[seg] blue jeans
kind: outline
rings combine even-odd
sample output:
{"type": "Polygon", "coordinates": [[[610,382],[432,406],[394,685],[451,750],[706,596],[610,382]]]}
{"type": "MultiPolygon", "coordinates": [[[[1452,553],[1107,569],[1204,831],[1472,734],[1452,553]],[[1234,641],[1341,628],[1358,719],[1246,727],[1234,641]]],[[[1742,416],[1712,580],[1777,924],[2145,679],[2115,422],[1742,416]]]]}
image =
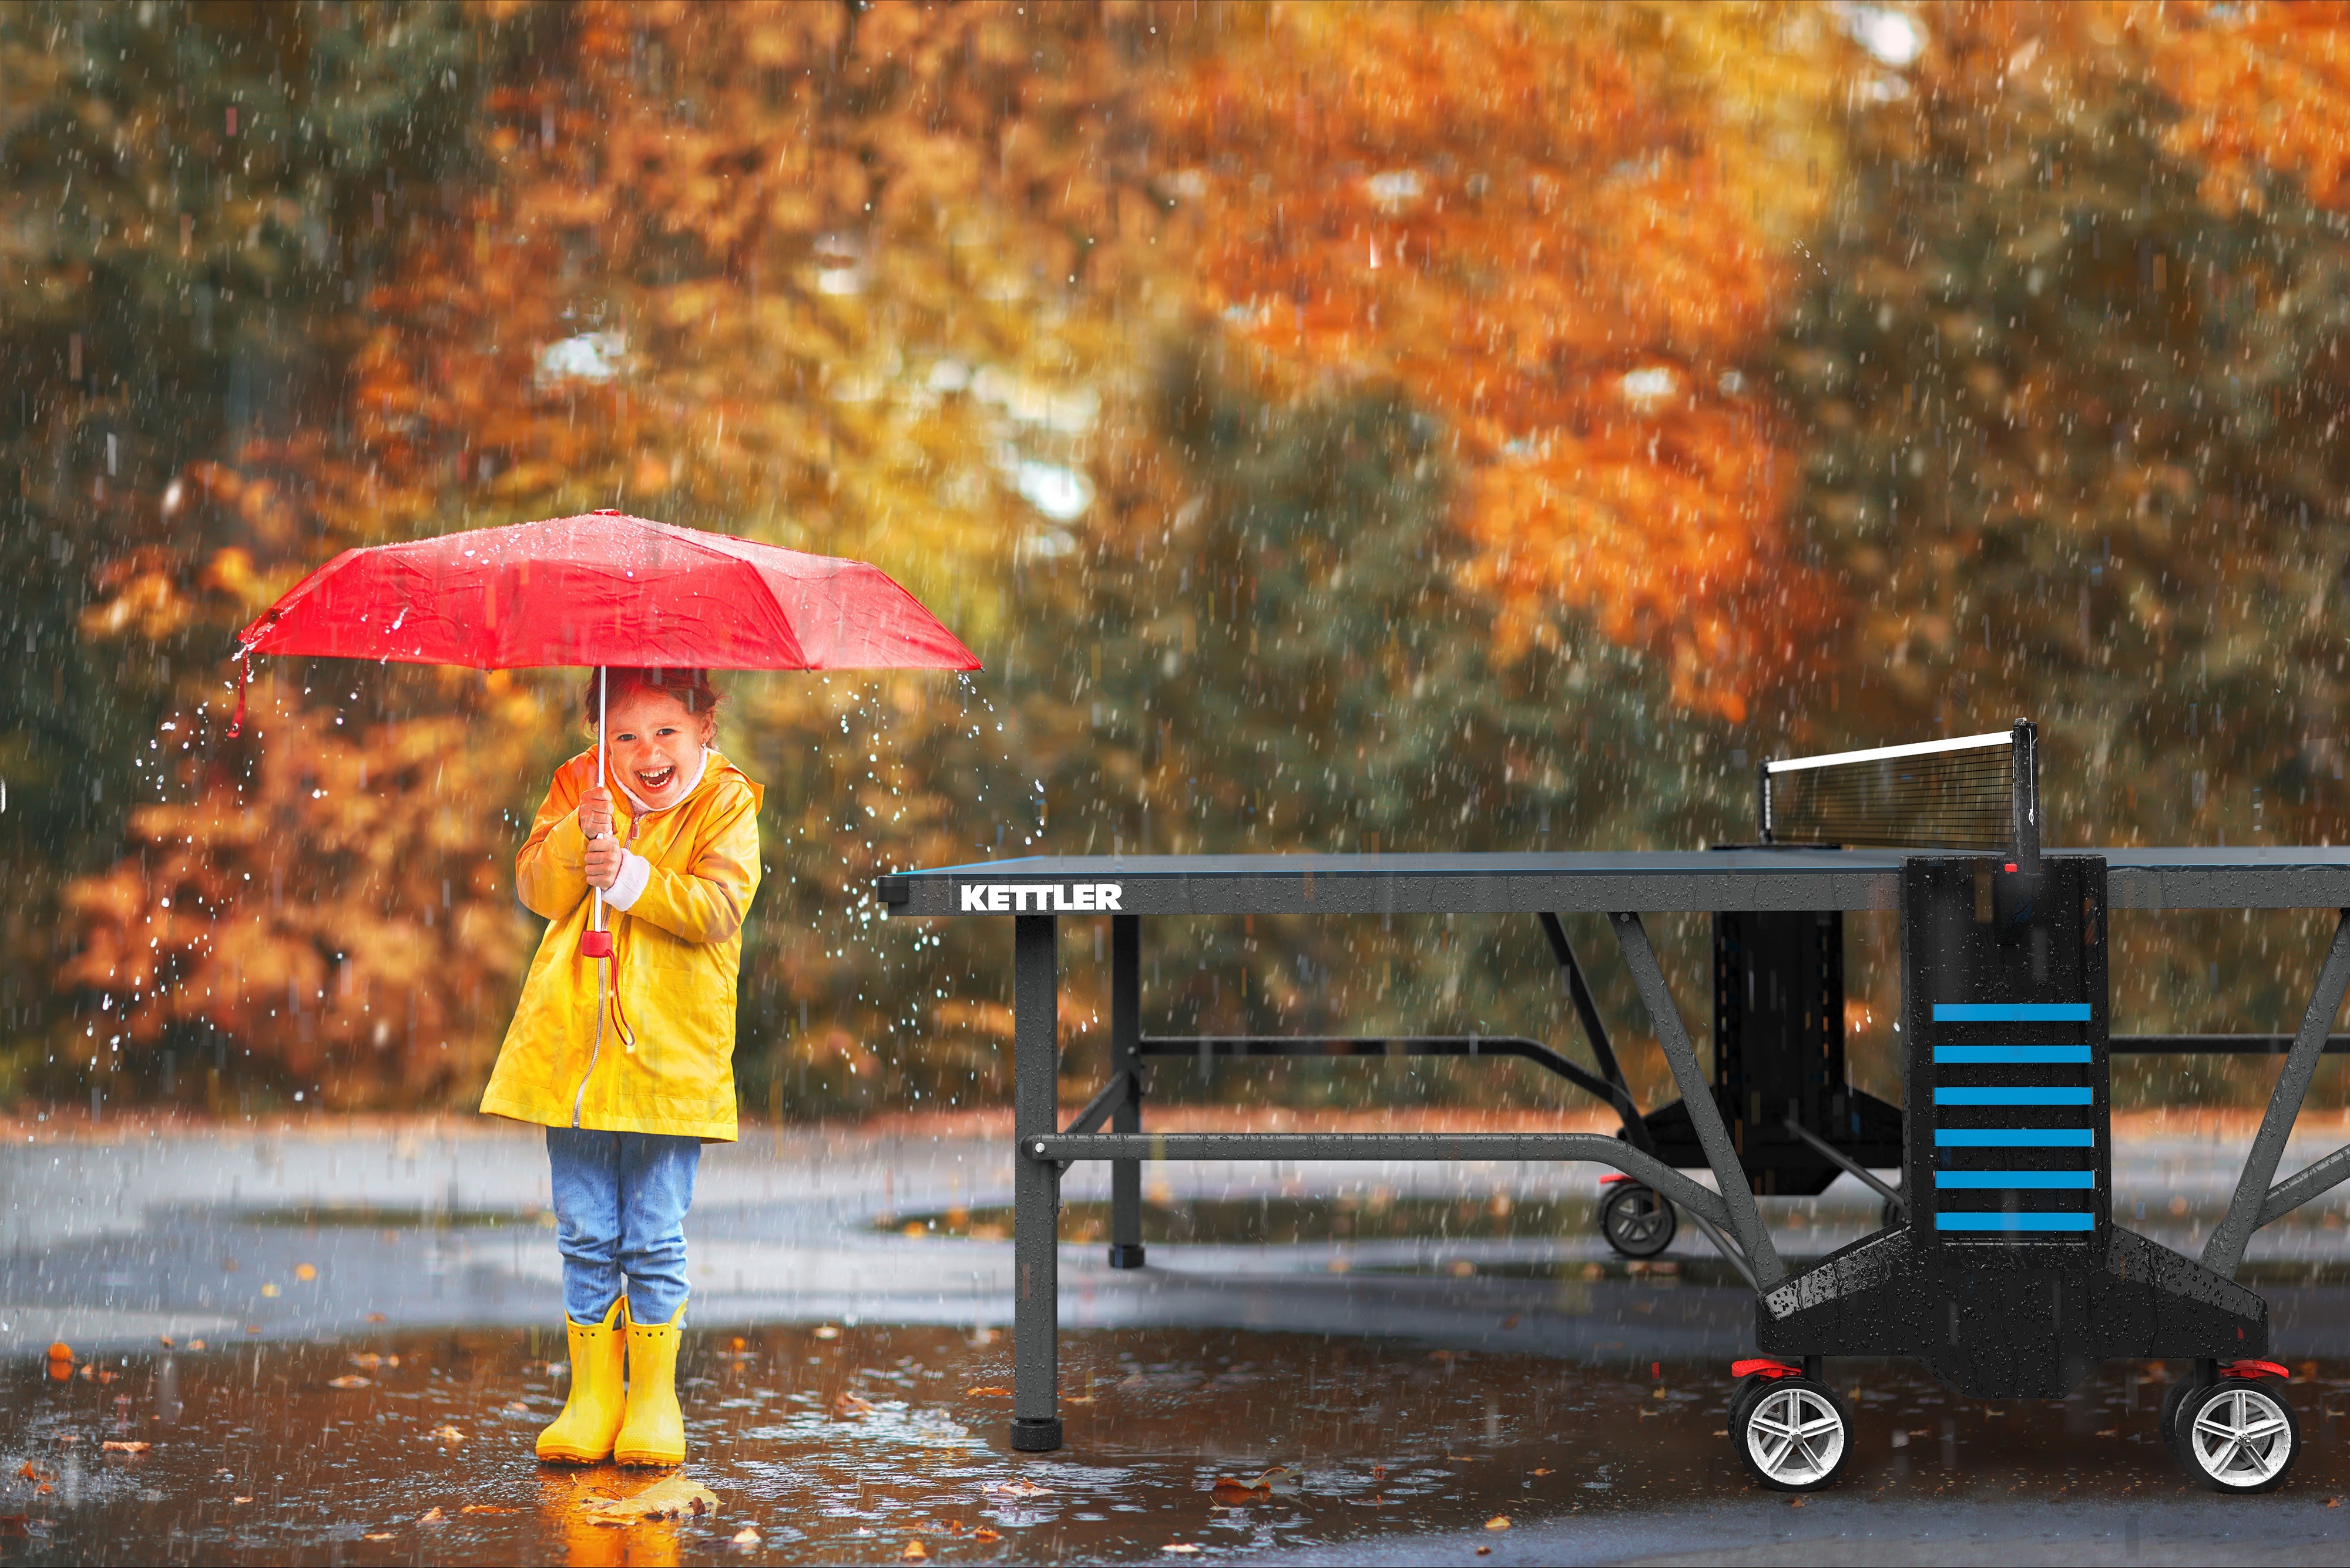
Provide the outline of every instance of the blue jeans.
{"type": "Polygon", "coordinates": [[[550,1127],[547,1136],[567,1314],[577,1324],[600,1323],[616,1298],[626,1293],[636,1323],[667,1324],[683,1305],[689,1293],[683,1221],[690,1208],[702,1147],[698,1137],[550,1127]]]}

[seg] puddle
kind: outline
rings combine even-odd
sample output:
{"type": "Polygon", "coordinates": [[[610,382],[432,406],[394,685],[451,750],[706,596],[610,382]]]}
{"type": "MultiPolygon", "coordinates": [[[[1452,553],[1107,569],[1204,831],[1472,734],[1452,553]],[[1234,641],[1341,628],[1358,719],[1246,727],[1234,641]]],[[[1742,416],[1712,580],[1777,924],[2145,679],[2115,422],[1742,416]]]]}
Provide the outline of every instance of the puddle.
{"type": "MultiPolygon", "coordinates": [[[[1706,1501],[1783,1510],[1787,1500],[1751,1489],[1722,1436],[1725,1368],[1630,1359],[1601,1365],[1312,1335],[1160,1329],[1064,1334],[1066,1448],[1054,1456],[1014,1456],[1004,1442],[1009,1335],[930,1328],[796,1325],[691,1334],[683,1372],[695,1479],[720,1500],[708,1517],[622,1528],[591,1523],[581,1505],[640,1491],[653,1477],[539,1468],[530,1444],[562,1402],[554,1335],[509,1330],[390,1334],[344,1342],[144,1352],[55,1381],[40,1361],[0,1365],[0,1563],[552,1561],[579,1563],[906,1561],[910,1542],[931,1562],[1166,1561],[1168,1545],[1198,1545],[1201,1556],[1261,1555],[1484,1525],[1645,1516],[1706,1501]],[[105,1441],[151,1443],[141,1454],[104,1450],[105,1441]]],[[[1832,1363],[1856,1411],[1856,1457],[1839,1492],[1877,1501],[2167,1499],[2195,1495],[2154,1435],[2160,1372],[2116,1363],[2063,1404],[1985,1406],[1954,1398],[1913,1366],[1832,1363]]],[[[2350,1408],[2350,1363],[2303,1363],[2292,1390],[2306,1449],[2287,1491],[2307,1505],[2350,1488],[2341,1438],[2350,1408]]]]}

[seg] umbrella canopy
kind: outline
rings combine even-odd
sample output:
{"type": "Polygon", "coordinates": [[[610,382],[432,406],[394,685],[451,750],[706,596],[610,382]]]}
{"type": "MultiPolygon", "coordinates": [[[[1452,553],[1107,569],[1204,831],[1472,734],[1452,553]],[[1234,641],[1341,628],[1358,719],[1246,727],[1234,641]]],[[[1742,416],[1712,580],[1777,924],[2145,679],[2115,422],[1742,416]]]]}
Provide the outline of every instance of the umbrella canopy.
{"type": "MultiPolygon", "coordinates": [[[[877,567],[604,511],[345,552],[316,570],[237,635],[242,671],[257,652],[499,669],[569,665],[754,670],[979,669],[979,659],[912,597],[877,567]]],[[[599,888],[582,953],[606,961],[615,956],[599,888]]],[[[598,779],[606,776],[601,691],[598,687],[598,779]]],[[[243,673],[229,735],[240,733],[245,710],[243,673]]]]}
{"type": "Polygon", "coordinates": [[[603,511],[344,552],[319,567],[237,635],[242,652],[311,655],[487,668],[646,666],[746,670],[979,669],[980,660],[915,598],[872,565],[808,554],[603,511]]]}

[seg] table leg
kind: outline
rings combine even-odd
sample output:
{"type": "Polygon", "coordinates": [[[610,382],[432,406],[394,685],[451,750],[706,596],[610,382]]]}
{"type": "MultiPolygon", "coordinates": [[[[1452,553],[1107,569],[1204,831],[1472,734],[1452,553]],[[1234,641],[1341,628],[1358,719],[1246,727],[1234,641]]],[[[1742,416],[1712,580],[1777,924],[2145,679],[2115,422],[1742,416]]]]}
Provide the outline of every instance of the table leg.
{"type": "MultiPolygon", "coordinates": [[[[1125,1096],[1111,1116],[1111,1131],[1120,1134],[1139,1134],[1142,1089],[1139,1004],[1139,917],[1118,915],[1111,917],[1111,1074],[1126,1082],[1125,1096]]],[[[1112,1160],[1111,1231],[1108,1262],[1113,1269],[1141,1268],[1146,1261],[1141,1234],[1140,1160],[1127,1158],[1112,1160]]]]}
{"type": "Polygon", "coordinates": [[[1017,916],[1014,920],[1014,1256],[1016,1275],[1014,1338],[1014,1409],[1010,1441],[1016,1451],[1050,1451],[1063,1445],[1063,1425],[1057,1415],[1057,1232],[1060,1175],[1056,1162],[1036,1157],[1027,1140],[1057,1132],[1057,922],[1050,916],[1017,916]]]}

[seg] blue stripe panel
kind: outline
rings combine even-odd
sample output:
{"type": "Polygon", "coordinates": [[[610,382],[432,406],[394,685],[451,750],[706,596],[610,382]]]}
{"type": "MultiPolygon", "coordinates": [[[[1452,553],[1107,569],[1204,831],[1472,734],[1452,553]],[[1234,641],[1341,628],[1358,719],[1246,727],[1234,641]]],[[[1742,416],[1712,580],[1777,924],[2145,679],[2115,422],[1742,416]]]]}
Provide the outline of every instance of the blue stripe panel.
{"type": "Polygon", "coordinates": [[[2044,1045],[1937,1045],[1932,1055],[1935,1063],[1954,1064],[2088,1064],[2091,1060],[2090,1047],[2085,1044],[2070,1045],[2052,1044],[2044,1045]]]}
{"type": "Polygon", "coordinates": [[[1937,1129],[1934,1136],[1937,1147],[2095,1147],[2094,1129],[2036,1128],[2011,1129],[1937,1129]]]}
{"type": "Polygon", "coordinates": [[[2012,1232],[2021,1231],[2089,1231],[2095,1229],[2095,1215],[2085,1213],[1992,1211],[1989,1212],[1942,1212],[1936,1215],[1936,1230],[1943,1231],[2012,1232]]]}
{"type": "Polygon", "coordinates": [[[2085,1002],[2022,1003],[1934,1003],[1932,1009],[1933,1022],[2005,1023],[2009,1022],[2088,1023],[2091,1019],[2091,1006],[2085,1002]]]}
{"type": "Polygon", "coordinates": [[[2085,1106],[2092,1104],[2092,1089],[2084,1087],[2019,1088],[2013,1087],[1937,1087],[1934,1099],[1937,1106],[2085,1106]]]}
{"type": "Polygon", "coordinates": [[[2016,1170],[1944,1170],[1936,1174],[1936,1186],[1940,1189],[2093,1189],[2095,1172],[2081,1170],[2035,1171],[2016,1170]]]}

